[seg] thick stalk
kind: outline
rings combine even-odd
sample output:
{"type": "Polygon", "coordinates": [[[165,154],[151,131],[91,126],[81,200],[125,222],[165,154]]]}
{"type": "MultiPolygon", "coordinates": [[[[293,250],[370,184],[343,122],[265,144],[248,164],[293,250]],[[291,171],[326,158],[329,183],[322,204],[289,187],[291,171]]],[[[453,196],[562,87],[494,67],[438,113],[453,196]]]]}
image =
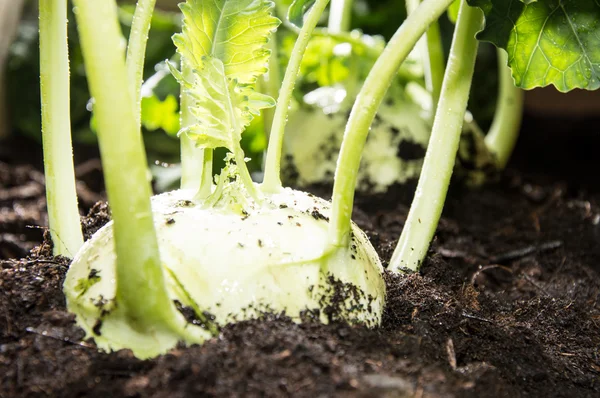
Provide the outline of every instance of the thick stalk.
{"type": "Polygon", "coordinates": [[[478,45],[475,35],[482,26],[483,18],[481,10],[467,6],[466,0],[462,0],[443,84],[441,96],[417,189],[401,236],[390,262],[390,270],[397,272],[407,269],[417,271],[426,253],[435,232],[443,207],[454,165],[469,95],[478,45]]]}
{"type": "Polygon", "coordinates": [[[67,0],[40,0],[39,6],[41,95],[42,115],[42,131],[47,204],[50,230],[54,247],[53,254],[73,257],[83,244],[83,238],[78,208],[72,151],[70,115],[69,60],[67,42],[67,0]]]}
{"type": "Polygon", "coordinates": [[[514,85],[514,81],[512,77],[510,68],[507,65],[508,58],[506,52],[501,49],[497,50],[498,59],[499,81],[500,86],[495,116],[489,131],[485,139],[485,143],[490,152],[495,155],[497,165],[499,169],[504,169],[509,160],[515,146],[520,130],[523,112],[524,95],[522,90],[514,85]]]}
{"type": "MultiPolygon", "coordinates": [[[[206,198],[211,193],[212,183],[212,158],[213,151],[209,149],[196,148],[194,142],[185,135],[180,135],[181,155],[181,188],[198,191],[198,198],[206,198]]],[[[180,95],[180,122],[181,128],[187,127],[195,124],[195,120],[191,110],[194,105],[194,101],[192,97],[182,89],[180,95]]],[[[182,73],[185,79],[191,80],[193,75],[191,69],[183,58],[181,62],[182,73]]]]}
{"type": "Polygon", "coordinates": [[[128,42],[126,62],[128,79],[133,95],[135,105],[134,112],[138,129],[141,129],[141,88],[143,80],[143,72],[147,41],[156,0],[138,0],[132,22],[130,34],[128,42]]]}
{"type": "Polygon", "coordinates": [[[293,49],[284,77],[277,102],[276,110],[269,140],[265,165],[265,175],[262,187],[263,191],[268,192],[276,192],[280,190],[282,186],[280,176],[280,164],[283,141],[284,129],[286,124],[293,91],[302,59],[312,33],[316,26],[321,16],[330,0],[316,0],[316,2],[312,7],[308,13],[293,49]]]}
{"type": "Polygon", "coordinates": [[[132,94],[129,89],[124,54],[120,50],[121,34],[117,16],[117,8],[115,0],[92,1],[88,0],[74,0],[86,71],[91,93],[95,99],[94,109],[97,120],[98,137],[108,197],[114,223],[114,236],[117,258],[117,296],[119,305],[136,325],[142,328],[155,328],[162,324],[172,325],[176,317],[166,290],[150,203],[151,192],[142,138],[136,125],[132,94]]]}
{"type": "Polygon", "coordinates": [[[352,6],[353,0],[331,0],[330,10],[328,24],[328,30],[333,33],[347,32],[350,29],[352,12],[352,6]]]}
{"type": "Polygon", "coordinates": [[[425,0],[404,22],[396,32],[371,70],[360,92],[352,109],[348,123],[346,127],[336,169],[332,201],[333,205],[330,227],[330,235],[332,244],[342,246],[348,244],[352,210],[357,177],[362,152],[371,124],[388,88],[401,65],[431,23],[439,18],[453,0],[425,0]]]}

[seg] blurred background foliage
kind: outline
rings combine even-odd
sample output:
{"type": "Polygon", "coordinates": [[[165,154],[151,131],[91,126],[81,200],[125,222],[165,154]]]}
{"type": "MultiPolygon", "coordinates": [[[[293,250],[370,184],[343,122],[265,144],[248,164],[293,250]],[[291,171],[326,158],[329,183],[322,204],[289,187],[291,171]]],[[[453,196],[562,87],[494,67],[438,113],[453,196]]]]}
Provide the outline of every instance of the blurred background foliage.
{"type": "MultiPolygon", "coordinates": [[[[171,36],[180,30],[181,19],[177,6],[178,0],[157,0],[157,10],[153,18],[146,56],[143,110],[144,139],[151,163],[177,163],[179,158],[179,145],[176,135],[179,128],[178,103],[179,87],[165,67],[164,61],[168,59],[177,60],[171,36]]],[[[6,95],[14,134],[26,136],[41,143],[39,85],[39,71],[37,9],[37,1],[27,1],[15,41],[11,47],[6,67],[7,91],[6,95]]],[[[96,145],[96,137],[93,131],[91,105],[75,21],[72,12],[69,18],[69,44],[71,64],[71,109],[73,140],[76,145],[96,145]]],[[[404,0],[355,0],[353,7],[352,28],[387,41],[400,25],[406,16],[404,0]]],[[[331,54],[333,43],[324,38],[315,38],[307,52],[299,82],[299,95],[318,86],[330,85],[346,78],[349,71],[346,61],[342,58],[322,54],[331,54]]],[[[490,44],[481,44],[474,85],[477,89],[471,96],[470,109],[481,127],[486,130],[493,116],[497,87],[495,51],[490,44]]],[[[252,158],[251,169],[259,171],[266,142],[262,120],[258,117],[244,134],[242,143],[248,157],[252,158]]],[[[278,33],[281,75],[296,35],[283,26],[278,33]]],[[[122,1],[120,5],[120,16],[124,37],[128,37],[134,8],[132,1],[122,1]]],[[[444,16],[440,21],[445,49],[448,50],[454,25],[444,16]]],[[[290,0],[276,0],[277,12],[283,20],[290,0]]],[[[159,178],[177,179],[177,171],[166,171],[153,168],[159,178]]],[[[216,161],[224,157],[224,152],[215,154],[216,161]]],[[[327,22],[327,15],[323,15],[322,26],[327,22]]]]}

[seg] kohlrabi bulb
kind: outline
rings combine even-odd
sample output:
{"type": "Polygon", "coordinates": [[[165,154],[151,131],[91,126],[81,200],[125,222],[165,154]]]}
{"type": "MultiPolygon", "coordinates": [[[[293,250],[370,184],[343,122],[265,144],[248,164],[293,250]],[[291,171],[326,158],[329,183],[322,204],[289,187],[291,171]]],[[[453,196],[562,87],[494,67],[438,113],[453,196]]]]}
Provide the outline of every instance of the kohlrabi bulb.
{"type": "MultiPolygon", "coordinates": [[[[393,184],[404,183],[419,176],[430,134],[430,125],[421,106],[412,101],[408,96],[388,96],[388,100],[381,105],[372,126],[363,151],[361,164],[358,175],[357,190],[370,193],[385,192],[393,184]]],[[[288,183],[299,186],[332,182],[343,137],[350,110],[346,100],[334,107],[336,91],[330,92],[334,89],[322,87],[306,95],[304,104],[292,112],[286,130],[284,145],[285,154],[284,177],[288,183]]]]}
{"type": "MultiPolygon", "coordinates": [[[[333,247],[328,239],[330,203],[313,195],[285,188],[281,193],[265,197],[261,203],[251,201],[242,206],[234,204],[206,207],[194,201],[194,192],[181,190],[154,196],[152,202],[162,264],[170,298],[189,322],[188,331],[193,337],[180,336],[180,340],[190,343],[209,338],[214,330],[228,323],[258,317],[264,313],[283,313],[299,322],[305,315],[325,322],[340,320],[374,326],[380,324],[384,303],[385,289],[379,257],[366,236],[356,225],[352,224],[350,245],[346,247],[333,247]]],[[[116,256],[114,247],[112,222],[100,230],[87,242],[72,262],[65,283],[68,309],[76,314],[78,323],[96,342],[98,346],[106,350],[129,348],[139,357],[150,357],[165,352],[176,344],[178,339],[138,329],[120,312],[116,289],[116,256]]]]}

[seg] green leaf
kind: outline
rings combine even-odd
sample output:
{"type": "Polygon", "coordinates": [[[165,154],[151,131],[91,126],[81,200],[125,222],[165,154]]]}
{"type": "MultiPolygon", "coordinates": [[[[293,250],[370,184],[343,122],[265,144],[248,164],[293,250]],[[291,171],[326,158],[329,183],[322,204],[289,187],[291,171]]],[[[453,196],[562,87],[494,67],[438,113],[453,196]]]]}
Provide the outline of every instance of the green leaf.
{"type": "Polygon", "coordinates": [[[289,22],[300,28],[303,26],[304,20],[304,16],[310,9],[314,4],[317,0],[294,0],[289,9],[288,12],[287,18],[289,22]]]}
{"type": "Polygon", "coordinates": [[[235,79],[242,84],[254,83],[257,77],[266,73],[270,51],[266,46],[270,35],[279,25],[280,21],[270,13],[275,5],[272,1],[262,0],[188,0],[180,6],[184,19],[183,33],[172,36],[179,53],[196,69],[202,69],[204,57],[209,56],[221,60],[225,69],[225,73],[228,78],[235,79]]]}
{"type": "MultiPolygon", "coordinates": [[[[300,77],[307,82],[315,82],[320,86],[327,86],[336,84],[341,82],[348,78],[350,74],[350,68],[351,62],[356,60],[350,57],[354,55],[350,44],[346,45],[349,50],[344,53],[336,52],[336,48],[339,49],[340,42],[327,36],[321,37],[312,37],[309,42],[302,61],[300,71],[300,77]]],[[[295,40],[290,40],[290,43],[284,43],[291,47],[288,50],[290,56],[295,40]]]]}
{"type": "MultiPolygon", "coordinates": [[[[195,78],[194,82],[180,81],[181,85],[193,98],[196,106],[191,110],[198,123],[182,130],[179,134],[185,134],[194,141],[198,147],[205,148],[225,147],[231,150],[239,144],[243,130],[262,109],[274,106],[275,102],[272,98],[255,91],[252,85],[242,84],[226,76],[225,67],[220,59],[212,57],[202,57],[203,69],[194,74],[195,78]]],[[[180,75],[174,74],[180,79],[180,75]]]]}
{"type": "MultiPolygon", "coordinates": [[[[301,94],[315,89],[315,84],[322,87],[343,84],[348,88],[352,87],[359,89],[373,65],[385,46],[384,40],[378,36],[369,36],[356,31],[346,35],[342,34],[331,35],[326,31],[319,31],[310,40],[303,56],[297,82],[298,89],[295,94],[301,94]]],[[[290,35],[281,39],[280,56],[284,65],[292,54],[296,38],[290,35]]],[[[402,66],[399,73],[404,75],[414,64],[407,60],[402,66]]]]}
{"type": "Polygon", "coordinates": [[[484,11],[486,18],[486,27],[477,37],[482,40],[488,41],[507,51],[509,58],[508,62],[517,86],[526,89],[553,84],[559,90],[565,92],[575,88],[594,90],[600,87],[600,3],[596,0],[523,0],[519,1],[495,0],[469,0],[470,5],[479,7],[484,11]]]}
{"type": "Polygon", "coordinates": [[[174,95],[168,95],[163,101],[154,95],[142,98],[142,110],[141,119],[144,127],[149,130],[163,129],[168,135],[176,135],[180,128],[178,108],[178,102],[174,95]]]}
{"type": "Polygon", "coordinates": [[[274,2],[266,0],[188,0],[180,6],[184,17],[184,24],[182,33],[172,37],[178,51],[193,70],[190,76],[183,76],[172,64],[168,63],[171,72],[195,102],[191,112],[196,120],[195,124],[179,132],[193,139],[198,147],[207,148],[224,147],[234,152],[239,148],[242,131],[262,109],[274,106],[275,102],[271,97],[258,93],[254,89],[257,77],[266,72],[270,51],[267,46],[270,35],[281,22],[271,14],[274,2]]]}

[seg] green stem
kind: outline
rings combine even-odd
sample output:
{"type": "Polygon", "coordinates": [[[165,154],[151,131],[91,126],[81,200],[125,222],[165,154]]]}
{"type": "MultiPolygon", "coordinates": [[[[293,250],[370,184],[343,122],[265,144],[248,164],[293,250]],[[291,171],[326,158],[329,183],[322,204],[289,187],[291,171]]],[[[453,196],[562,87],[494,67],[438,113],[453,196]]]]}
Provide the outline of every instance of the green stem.
{"type": "MultiPolygon", "coordinates": [[[[269,58],[269,71],[261,77],[262,90],[258,90],[259,92],[263,92],[277,100],[279,93],[279,88],[281,85],[281,81],[277,39],[277,35],[275,33],[270,36],[269,43],[269,48],[271,52],[271,56],[269,58]]],[[[267,108],[263,110],[263,123],[266,137],[270,137],[271,129],[274,118],[274,108],[267,108]]]]}
{"type": "Polygon", "coordinates": [[[203,163],[201,169],[201,176],[200,185],[198,189],[198,198],[206,199],[212,192],[213,180],[213,158],[214,150],[209,148],[202,149],[198,148],[194,148],[194,151],[201,151],[203,163]]]}
{"type": "Polygon", "coordinates": [[[431,114],[433,119],[435,115],[441,93],[445,70],[445,58],[442,43],[439,21],[435,21],[430,26],[426,33],[428,58],[428,72],[426,82],[428,88],[432,95],[432,110],[431,114]]]}
{"type": "Polygon", "coordinates": [[[284,130],[286,124],[293,91],[300,67],[303,56],[310,39],[311,35],[317,24],[321,15],[327,6],[330,0],[316,0],[316,2],[312,7],[308,13],[293,49],[291,57],[287,66],[277,104],[267,150],[267,155],[265,165],[265,175],[262,187],[263,191],[268,192],[276,192],[280,190],[282,186],[280,176],[280,167],[284,130]]]}
{"type": "MultiPolygon", "coordinates": [[[[434,117],[441,90],[444,75],[445,63],[439,23],[437,20],[431,23],[426,33],[426,39],[421,49],[422,57],[425,70],[425,79],[427,88],[432,97],[432,108],[431,112],[432,118],[434,117]]],[[[419,6],[421,0],[406,0],[407,13],[410,14],[419,6]]]]}
{"type": "Polygon", "coordinates": [[[132,96],[128,82],[124,55],[121,51],[121,33],[117,17],[117,6],[115,0],[90,1],[86,0],[74,0],[85,66],[91,93],[95,99],[94,109],[97,119],[98,136],[108,197],[114,223],[114,236],[117,259],[117,294],[119,305],[139,327],[154,328],[165,323],[170,326],[176,317],[167,292],[160,260],[150,201],[151,190],[147,172],[147,164],[141,135],[137,129],[132,96]]]}
{"type": "Polygon", "coordinates": [[[467,5],[466,0],[462,0],[447,67],[442,88],[442,92],[421,174],[415,194],[401,237],[391,259],[389,269],[396,272],[406,269],[417,271],[427,251],[431,240],[435,232],[443,207],[451,177],[459,143],[471,85],[478,45],[475,35],[482,26],[483,16],[480,10],[467,5]]]}
{"type": "Polygon", "coordinates": [[[408,15],[412,14],[418,7],[420,3],[420,0],[406,0],[405,3],[407,14],[408,15]]]}
{"type": "Polygon", "coordinates": [[[135,104],[134,112],[138,129],[141,129],[141,88],[143,80],[143,76],[144,64],[148,35],[150,28],[153,12],[156,0],[138,0],[134,14],[128,43],[126,60],[127,68],[127,75],[132,91],[135,104]]]}
{"type": "Polygon", "coordinates": [[[69,61],[67,41],[67,0],[40,0],[39,6],[41,94],[44,164],[49,225],[54,247],[53,254],[73,257],[83,244],[83,238],[78,208],[72,150],[70,117],[69,61]]]}
{"type": "Polygon", "coordinates": [[[331,244],[340,246],[347,245],[349,238],[350,226],[357,176],[362,152],[371,124],[388,88],[401,65],[431,23],[439,18],[453,0],[425,0],[403,23],[388,44],[368,75],[352,109],[349,120],[346,126],[336,170],[332,201],[333,205],[330,227],[331,244]]]}
{"type": "MultiPolygon", "coordinates": [[[[241,146],[241,138],[243,127],[239,125],[238,121],[236,118],[236,112],[230,100],[228,103],[230,118],[233,121],[232,128],[234,132],[234,136],[240,138],[237,142],[236,141],[231,149],[234,156],[238,172],[242,182],[248,193],[255,201],[260,202],[260,198],[253,182],[247,166],[246,164],[244,151],[241,146]]],[[[225,82],[224,83],[226,88],[227,79],[224,75],[225,82]]]]}
{"type": "MultiPolygon", "coordinates": [[[[209,149],[196,148],[195,143],[185,135],[180,135],[181,155],[181,189],[197,190],[199,199],[206,198],[211,193],[212,187],[212,167],[213,151],[209,149]]],[[[195,119],[191,111],[194,105],[194,101],[192,97],[182,89],[180,96],[180,122],[182,128],[190,126],[195,123],[195,119]]],[[[191,68],[182,58],[181,63],[182,73],[185,79],[191,80],[192,72],[191,68]]]]}
{"type": "Polygon", "coordinates": [[[333,33],[346,32],[350,29],[352,12],[352,4],[353,0],[331,0],[331,4],[329,17],[328,24],[328,30],[333,33]]]}
{"type": "Polygon", "coordinates": [[[515,86],[510,69],[507,65],[508,58],[506,52],[501,49],[497,49],[500,86],[496,111],[491,127],[485,139],[485,143],[491,153],[495,155],[497,165],[499,169],[504,169],[514,149],[519,133],[522,119],[524,98],[523,91],[515,86]]]}
{"type": "MultiPolygon", "coordinates": [[[[196,148],[194,142],[185,135],[180,135],[181,161],[181,188],[200,191],[200,187],[206,185],[203,184],[204,178],[204,149],[196,148]]],[[[185,103],[182,99],[181,106],[185,103]]]]}
{"type": "Polygon", "coordinates": [[[240,145],[236,145],[236,146],[233,152],[238,171],[242,182],[248,193],[256,202],[260,202],[261,199],[255,186],[253,182],[246,163],[244,153],[240,145]]]}

